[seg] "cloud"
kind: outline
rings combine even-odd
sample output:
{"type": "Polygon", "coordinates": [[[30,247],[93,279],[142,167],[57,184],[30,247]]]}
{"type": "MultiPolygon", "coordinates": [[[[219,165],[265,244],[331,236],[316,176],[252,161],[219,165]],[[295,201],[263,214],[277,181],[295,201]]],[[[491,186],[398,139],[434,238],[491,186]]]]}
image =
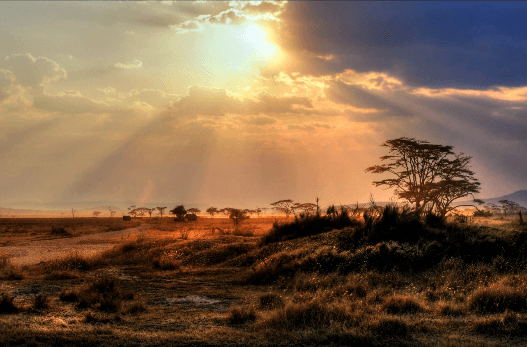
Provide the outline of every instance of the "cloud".
{"type": "Polygon", "coordinates": [[[124,63],[126,64],[120,63],[116,63],[114,66],[118,68],[127,69],[134,69],[139,68],[142,66],[142,62],[138,60],[134,60],[133,62],[129,63],[124,63]]]}
{"type": "Polygon", "coordinates": [[[261,3],[257,4],[233,2],[229,4],[233,7],[216,14],[203,14],[179,24],[171,25],[171,28],[177,32],[182,34],[191,31],[202,30],[205,26],[214,25],[230,25],[241,24],[250,21],[279,22],[278,16],[282,7],[280,4],[272,3],[261,3]]]}
{"type": "Polygon", "coordinates": [[[338,73],[349,68],[359,72],[374,71],[388,73],[412,87],[423,86],[482,89],[495,85],[519,86],[525,83],[527,68],[524,63],[527,59],[526,46],[524,35],[527,25],[523,19],[527,12],[525,5],[511,3],[506,6],[495,3],[486,3],[482,6],[472,3],[435,3],[403,2],[380,3],[368,2],[293,2],[285,4],[280,16],[283,25],[277,29],[274,38],[277,43],[297,59],[283,65],[287,70],[315,76],[338,73]],[[335,59],[319,59],[325,56],[333,56],[335,59]]]}
{"type": "Polygon", "coordinates": [[[262,126],[274,124],[278,121],[277,120],[273,118],[265,116],[257,116],[255,117],[251,117],[245,122],[248,124],[260,126],[262,126]]]}
{"type": "Polygon", "coordinates": [[[16,82],[22,85],[35,88],[36,87],[44,86],[55,81],[67,78],[66,70],[62,68],[54,61],[42,56],[35,58],[29,53],[24,54],[16,54],[6,57],[3,66],[12,72],[16,79],[16,82]]]}

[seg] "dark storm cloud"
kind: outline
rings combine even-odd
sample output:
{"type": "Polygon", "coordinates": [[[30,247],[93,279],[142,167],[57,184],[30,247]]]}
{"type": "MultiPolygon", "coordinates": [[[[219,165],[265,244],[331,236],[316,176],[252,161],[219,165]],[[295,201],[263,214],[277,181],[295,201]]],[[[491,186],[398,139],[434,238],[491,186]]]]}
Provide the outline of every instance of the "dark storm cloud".
{"type": "Polygon", "coordinates": [[[517,86],[527,82],[526,52],[527,6],[523,3],[484,3],[469,2],[465,3],[451,2],[442,3],[422,2],[289,2],[283,14],[284,29],[281,33],[282,44],[287,49],[310,52],[312,56],[306,62],[296,65],[307,73],[317,74],[342,71],[345,67],[360,71],[386,71],[411,85],[448,86],[482,88],[493,85],[517,86]],[[334,55],[335,59],[327,60],[313,58],[322,55],[334,55]]]}

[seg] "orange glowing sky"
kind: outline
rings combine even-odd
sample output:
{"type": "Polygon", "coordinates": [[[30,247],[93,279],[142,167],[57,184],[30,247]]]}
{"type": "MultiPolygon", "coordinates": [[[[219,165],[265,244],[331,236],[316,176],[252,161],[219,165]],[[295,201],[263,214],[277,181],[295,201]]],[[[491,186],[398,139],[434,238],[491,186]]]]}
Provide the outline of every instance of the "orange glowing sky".
{"type": "Polygon", "coordinates": [[[388,200],[393,193],[372,186],[371,182],[379,178],[363,171],[385,153],[379,145],[388,139],[405,136],[448,145],[473,157],[473,169],[482,184],[482,197],[503,195],[526,187],[527,167],[527,88],[523,69],[527,39],[520,15],[527,10],[526,4],[428,3],[206,2],[0,2],[0,206],[8,207],[15,202],[121,201],[144,203],[163,201],[246,207],[265,206],[281,198],[310,203],[319,195],[324,205],[368,201],[371,192],[376,200],[388,200]],[[458,25],[460,15],[467,21],[458,25]]]}

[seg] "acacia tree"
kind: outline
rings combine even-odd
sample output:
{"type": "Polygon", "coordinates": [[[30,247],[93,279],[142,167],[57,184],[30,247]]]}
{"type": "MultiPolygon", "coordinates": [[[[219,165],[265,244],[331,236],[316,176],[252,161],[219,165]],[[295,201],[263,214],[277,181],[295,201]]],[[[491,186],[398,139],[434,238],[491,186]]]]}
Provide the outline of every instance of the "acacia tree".
{"type": "Polygon", "coordinates": [[[233,222],[236,229],[240,223],[244,220],[250,218],[247,214],[248,210],[242,210],[233,208],[229,208],[229,218],[234,221],[233,222]]]}
{"type": "Polygon", "coordinates": [[[515,202],[507,200],[499,200],[498,202],[502,205],[501,210],[502,208],[503,214],[512,214],[519,210],[520,210],[521,206],[515,202]]]}
{"type": "Polygon", "coordinates": [[[290,214],[294,213],[295,204],[292,200],[289,199],[285,200],[281,200],[270,204],[275,210],[275,211],[283,213],[287,216],[288,218],[290,214]]]}
{"type": "Polygon", "coordinates": [[[99,217],[97,216],[101,214],[101,212],[99,211],[93,211],[92,215],[95,217],[99,217]]]}
{"type": "Polygon", "coordinates": [[[201,212],[202,211],[197,208],[191,208],[187,210],[187,214],[188,213],[196,214],[201,212]]]}
{"type": "Polygon", "coordinates": [[[156,207],[156,208],[159,212],[161,217],[163,216],[164,210],[168,207],[156,207]]]}
{"type": "Polygon", "coordinates": [[[174,214],[178,220],[183,220],[187,212],[187,211],[184,206],[185,205],[179,205],[174,208],[175,209],[170,210],[170,213],[174,214]]]}
{"type": "Polygon", "coordinates": [[[383,174],[390,173],[396,177],[372,182],[376,186],[386,186],[390,188],[395,188],[395,193],[399,198],[407,200],[411,204],[415,204],[415,209],[419,213],[426,207],[433,209],[442,217],[455,208],[451,206],[452,202],[459,198],[478,193],[480,184],[469,167],[471,157],[453,153],[452,146],[432,144],[426,141],[403,137],[398,139],[388,140],[380,146],[389,148],[389,155],[381,157],[381,161],[389,160],[390,162],[386,164],[372,166],[367,168],[366,172],[383,174]]]}
{"type": "Polygon", "coordinates": [[[78,211],[73,208],[71,209],[72,217],[73,219],[75,217],[75,213],[78,211]]]}
{"type": "Polygon", "coordinates": [[[136,205],[133,205],[128,208],[129,213],[132,217],[136,217],[138,210],[137,212],[136,205]]]}
{"type": "Polygon", "coordinates": [[[206,211],[209,215],[210,213],[211,219],[214,215],[215,214],[221,212],[215,207],[211,207],[206,210],[206,211]]]}
{"type": "Polygon", "coordinates": [[[110,205],[109,208],[108,208],[110,212],[110,216],[113,217],[116,213],[116,211],[114,211],[110,208],[112,207],[110,205]]]}

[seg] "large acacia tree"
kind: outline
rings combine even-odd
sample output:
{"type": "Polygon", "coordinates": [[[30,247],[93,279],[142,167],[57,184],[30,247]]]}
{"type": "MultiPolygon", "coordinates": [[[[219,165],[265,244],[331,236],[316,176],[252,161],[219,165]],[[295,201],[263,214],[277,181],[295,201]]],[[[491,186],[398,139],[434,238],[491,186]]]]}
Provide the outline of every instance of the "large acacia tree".
{"type": "Polygon", "coordinates": [[[403,137],[398,139],[388,140],[380,146],[389,148],[389,155],[381,157],[381,161],[390,161],[384,164],[367,167],[366,172],[383,174],[390,173],[396,177],[372,182],[376,186],[386,186],[390,188],[395,188],[395,193],[399,198],[404,199],[415,206],[416,211],[420,212],[425,208],[434,209],[439,215],[444,216],[453,209],[452,202],[457,199],[479,192],[480,184],[468,166],[472,157],[454,153],[452,146],[432,144],[426,141],[403,137]]]}

